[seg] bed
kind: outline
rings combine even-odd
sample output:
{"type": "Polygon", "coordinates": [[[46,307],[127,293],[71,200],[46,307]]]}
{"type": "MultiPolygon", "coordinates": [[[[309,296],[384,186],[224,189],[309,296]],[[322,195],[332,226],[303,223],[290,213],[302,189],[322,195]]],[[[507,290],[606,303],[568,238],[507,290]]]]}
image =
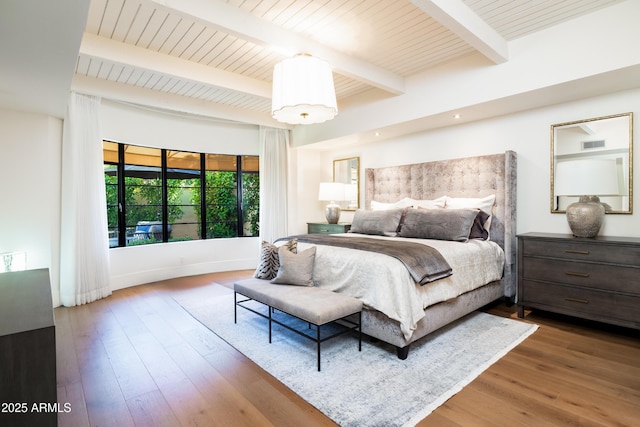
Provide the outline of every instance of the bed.
{"type": "MultiPolygon", "coordinates": [[[[356,212],[352,226],[354,232],[336,235],[299,235],[280,239],[279,246],[295,244],[297,253],[313,252],[313,264],[307,268],[305,283],[350,295],[363,301],[362,330],[365,334],[395,346],[399,358],[407,359],[411,343],[483,306],[501,298],[513,301],[516,288],[515,256],[516,192],[516,152],[508,151],[501,154],[481,156],[365,170],[365,209],[356,212]],[[473,220],[471,236],[459,236],[455,230],[462,228],[468,233],[473,220]],[[427,259],[418,251],[431,251],[427,259]],[[424,229],[432,230],[425,236],[421,234],[424,229]],[[473,212],[486,211],[484,217],[473,212]]],[[[281,264],[278,274],[285,270],[281,264]]]]}
{"type": "Polygon", "coordinates": [[[500,154],[365,170],[365,206],[370,209],[372,201],[389,202],[400,200],[405,197],[416,199],[436,199],[442,196],[467,198],[483,197],[489,194],[495,194],[490,230],[490,240],[498,244],[504,253],[504,266],[502,278],[446,301],[429,306],[424,311],[424,315],[408,340],[401,331],[397,321],[390,320],[387,316],[377,310],[365,310],[363,314],[363,332],[397,347],[398,358],[406,358],[411,343],[449,323],[503,296],[513,302],[516,290],[516,170],[516,153],[511,151],[500,154]]]}

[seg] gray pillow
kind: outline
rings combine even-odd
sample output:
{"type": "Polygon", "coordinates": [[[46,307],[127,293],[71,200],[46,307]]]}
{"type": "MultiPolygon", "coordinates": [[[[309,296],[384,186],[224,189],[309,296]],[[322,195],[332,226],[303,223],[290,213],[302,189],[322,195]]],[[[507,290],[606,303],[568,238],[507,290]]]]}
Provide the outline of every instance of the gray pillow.
{"type": "Polygon", "coordinates": [[[354,233],[377,235],[396,236],[403,213],[403,208],[383,210],[357,210],[354,215],[350,231],[354,233]]]}
{"type": "Polygon", "coordinates": [[[457,241],[464,242],[468,241],[471,230],[475,220],[479,212],[477,209],[439,209],[435,210],[411,209],[406,213],[399,236],[404,237],[457,241]]]}
{"type": "Polygon", "coordinates": [[[280,247],[278,251],[279,261],[279,267],[276,277],[271,280],[271,283],[278,284],[284,284],[304,286],[313,286],[312,276],[316,251],[316,247],[314,246],[296,254],[290,251],[285,247],[280,247]]]}
{"type": "Polygon", "coordinates": [[[491,216],[479,208],[478,214],[474,221],[469,237],[471,239],[488,240],[489,236],[487,229],[485,229],[485,224],[491,216]]]}

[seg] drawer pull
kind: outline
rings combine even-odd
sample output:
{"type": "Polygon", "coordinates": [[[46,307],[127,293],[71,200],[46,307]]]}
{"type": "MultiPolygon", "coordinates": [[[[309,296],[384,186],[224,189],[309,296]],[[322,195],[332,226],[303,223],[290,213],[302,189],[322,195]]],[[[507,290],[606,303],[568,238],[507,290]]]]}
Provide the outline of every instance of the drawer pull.
{"type": "Polygon", "coordinates": [[[574,298],[568,297],[564,299],[567,300],[565,301],[580,303],[584,304],[588,304],[590,302],[587,300],[574,298]]]}
{"type": "Polygon", "coordinates": [[[567,274],[565,275],[587,278],[590,276],[588,273],[584,273],[574,272],[569,271],[564,273],[567,274]]]}
{"type": "Polygon", "coordinates": [[[575,254],[588,255],[591,253],[589,251],[577,250],[565,250],[565,253],[575,254]]]}

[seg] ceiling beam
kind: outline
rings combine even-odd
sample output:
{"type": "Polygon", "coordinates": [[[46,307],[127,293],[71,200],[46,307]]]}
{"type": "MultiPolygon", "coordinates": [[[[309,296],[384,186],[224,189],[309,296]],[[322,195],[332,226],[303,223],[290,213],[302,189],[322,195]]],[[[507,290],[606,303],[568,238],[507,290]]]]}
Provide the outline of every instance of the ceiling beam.
{"type": "Polygon", "coordinates": [[[271,98],[271,87],[270,83],[196,63],[131,45],[85,32],[81,44],[79,54],[123,65],[144,69],[150,71],[216,87],[224,88],[269,99],[271,98]]]}
{"type": "Polygon", "coordinates": [[[405,89],[404,78],[390,71],[335,50],[302,36],[295,34],[233,6],[219,0],[149,0],[157,6],[163,8],[169,12],[195,21],[223,32],[265,47],[271,48],[279,52],[287,52],[290,56],[297,53],[308,53],[328,62],[335,72],[376,87],[396,95],[404,93],[405,89]]]}
{"type": "Polygon", "coordinates": [[[162,111],[183,113],[197,117],[215,118],[237,122],[281,128],[290,128],[290,126],[276,121],[267,113],[262,113],[230,106],[158,91],[150,89],[76,74],[72,79],[71,90],[78,92],[101,97],[105,99],[141,106],[148,107],[162,111]]]}
{"type": "Polygon", "coordinates": [[[508,59],[508,42],[502,37],[490,26],[460,0],[411,0],[411,2],[434,19],[447,28],[496,64],[505,63],[508,59]]]}
{"type": "Polygon", "coordinates": [[[72,76],[91,0],[72,0],[61,2],[43,2],[39,0],[0,1],[0,108],[32,112],[59,118],[63,118],[66,110],[72,76]]]}

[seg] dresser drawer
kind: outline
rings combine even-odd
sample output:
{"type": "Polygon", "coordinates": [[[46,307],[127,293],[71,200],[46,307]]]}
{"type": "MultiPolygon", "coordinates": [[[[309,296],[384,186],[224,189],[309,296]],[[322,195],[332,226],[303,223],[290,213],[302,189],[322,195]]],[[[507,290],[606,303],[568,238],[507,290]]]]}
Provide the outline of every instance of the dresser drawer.
{"type": "Polygon", "coordinates": [[[640,266],[640,246],[634,245],[623,246],[601,243],[590,243],[583,240],[573,240],[569,239],[552,241],[528,239],[523,242],[523,256],[537,256],[584,261],[612,263],[618,265],[631,265],[640,266]]]}
{"type": "Polygon", "coordinates": [[[531,306],[572,315],[590,315],[585,317],[603,321],[621,321],[634,323],[636,327],[640,327],[640,320],[637,315],[638,307],[640,307],[640,297],[631,296],[567,286],[538,282],[525,281],[524,285],[521,289],[522,293],[518,297],[524,305],[531,306]]]}
{"type": "Polygon", "coordinates": [[[348,232],[350,228],[350,224],[346,224],[344,223],[340,224],[316,223],[308,223],[308,234],[329,234],[344,233],[348,232]]]}
{"type": "Polygon", "coordinates": [[[640,268],[615,266],[601,264],[569,261],[545,258],[532,258],[525,259],[522,267],[523,279],[529,279],[554,282],[604,290],[628,293],[640,296],[640,268]]]}

